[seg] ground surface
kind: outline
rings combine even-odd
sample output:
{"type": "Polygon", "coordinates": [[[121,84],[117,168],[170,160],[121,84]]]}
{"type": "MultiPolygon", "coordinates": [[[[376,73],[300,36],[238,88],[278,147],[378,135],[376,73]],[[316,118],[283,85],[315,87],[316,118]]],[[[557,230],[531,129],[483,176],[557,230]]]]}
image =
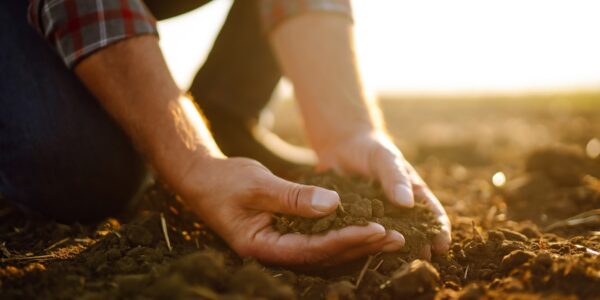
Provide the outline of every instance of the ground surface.
{"type": "MultiPolygon", "coordinates": [[[[298,299],[466,299],[489,298],[530,299],[600,298],[600,213],[600,161],[589,157],[595,153],[593,138],[600,138],[600,104],[589,104],[600,99],[596,95],[573,98],[542,99],[526,102],[520,100],[473,102],[467,101],[453,102],[425,101],[385,102],[384,109],[391,131],[404,151],[444,204],[453,223],[453,243],[447,256],[434,256],[431,262],[416,260],[405,252],[396,254],[378,254],[347,265],[321,270],[290,270],[262,265],[254,260],[237,258],[220,240],[184,209],[176,196],[157,185],[149,189],[141,206],[121,217],[109,219],[98,225],[62,224],[22,214],[4,205],[0,208],[0,299],[65,298],[101,299],[243,299],[247,298],[298,299]],[[167,244],[162,224],[163,216],[172,249],[167,244]],[[502,185],[502,174],[508,180],[502,185]]],[[[299,125],[292,111],[284,105],[276,109],[286,122],[275,123],[278,132],[289,141],[303,143],[295,128],[299,125]]],[[[330,223],[293,228],[284,224],[280,230],[320,232],[336,225],[333,218],[330,223]]],[[[379,204],[369,196],[370,214],[361,216],[370,220],[380,217],[379,204]]],[[[360,206],[367,202],[357,199],[350,201],[360,206]]],[[[343,221],[345,215],[338,213],[335,217],[343,221]]],[[[365,214],[365,209],[356,210],[358,215],[365,214]]]]}

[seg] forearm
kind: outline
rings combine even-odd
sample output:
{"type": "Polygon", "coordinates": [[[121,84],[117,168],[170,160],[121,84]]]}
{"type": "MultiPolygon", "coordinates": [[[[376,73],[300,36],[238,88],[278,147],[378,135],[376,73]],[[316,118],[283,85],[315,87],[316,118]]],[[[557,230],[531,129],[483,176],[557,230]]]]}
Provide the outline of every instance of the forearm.
{"type": "Polygon", "coordinates": [[[310,13],[288,20],[271,33],[270,38],[284,73],[293,83],[296,96],[304,118],[309,140],[318,149],[325,148],[336,140],[343,139],[361,132],[371,132],[380,127],[377,109],[369,102],[364,90],[357,64],[354,47],[352,22],[346,18],[331,14],[317,13],[310,13]]]}
{"type": "Polygon", "coordinates": [[[97,98],[101,104],[116,121],[121,125],[137,147],[153,165],[166,183],[177,189],[186,173],[194,162],[210,157],[217,157],[222,155],[213,140],[192,100],[182,94],[174,82],[163,58],[155,36],[141,36],[123,41],[106,48],[85,59],[75,67],[75,72],[86,86],[97,98]]]}

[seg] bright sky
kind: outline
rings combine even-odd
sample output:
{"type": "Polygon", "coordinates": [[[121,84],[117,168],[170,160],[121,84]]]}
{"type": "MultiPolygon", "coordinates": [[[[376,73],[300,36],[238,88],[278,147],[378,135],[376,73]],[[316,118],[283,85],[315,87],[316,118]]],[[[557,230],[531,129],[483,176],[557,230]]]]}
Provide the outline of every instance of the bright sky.
{"type": "MultiPolygon", "coordinates": [[[[368,85],[378,93],[513,92],[568,89],[573,88],[600,88],[600,1],[558,0],[450,0],[354,0],[357,48],[362,69],[368,85]]],[[[196,11],[160,23],[161,44],[176,80],[183,88],[188,86],[195,72],[204,59],[231,4],[231,0],[217,0],[196,11]]]]}

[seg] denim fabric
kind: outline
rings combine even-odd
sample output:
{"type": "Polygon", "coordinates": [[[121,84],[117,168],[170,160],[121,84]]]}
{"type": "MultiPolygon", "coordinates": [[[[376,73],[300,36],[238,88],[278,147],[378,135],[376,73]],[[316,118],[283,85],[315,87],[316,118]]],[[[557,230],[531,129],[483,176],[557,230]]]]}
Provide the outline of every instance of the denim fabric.
{"type": "Polygon", "coordinates": [[[76,77],[62,63],[58,57],[26,21],[26,11],[27,1],[0,1],[0,193],[2,197],[22,208],[39,212],[45,215],[65,221],[77,220],[81,221],[96,220],[118,211],[127,204],[140,187],[146,173],[143,161],[133,148],[128,139],[76,77]]]}

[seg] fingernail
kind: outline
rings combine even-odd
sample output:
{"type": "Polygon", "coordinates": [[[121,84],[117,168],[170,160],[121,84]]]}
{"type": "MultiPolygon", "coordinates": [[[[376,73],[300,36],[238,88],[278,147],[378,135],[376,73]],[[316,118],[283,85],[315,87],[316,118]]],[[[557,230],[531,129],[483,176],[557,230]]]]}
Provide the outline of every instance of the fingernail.
{"type": "Polygon", "coordinates": [[[400,250],[404,245],[404,243],[399,243],[398,241],[394,241],[387,244],[382,247],[381,251],[386,252],[394,252],[400,250]]]}
{"type": "Polygon", "coordinates": [[[340,200],[338,195],[336,192],[324,189],[318,188],[313,192],[311,202],[311,206],[314,210],[325,213],[331,212],[333,210],[338,206],[340,200]]]}
{"type": "Polygon", "coordinates": [[[395,230],[391,230],[386,233],[386,237],[389,241],[383,246],[382,251],[387,252],[394,252],[399,250],[405,245],[405,241],[404,236],[397,231],[395,230]]]}
{"type": "Polygon", "coordinates": [[[414,202],[412,188],[406,185],[402,184],[399,184],[395,186],[394,191],[394,201],[398,204],[405,207],[412,207],[414,206],[414,202]]]}

